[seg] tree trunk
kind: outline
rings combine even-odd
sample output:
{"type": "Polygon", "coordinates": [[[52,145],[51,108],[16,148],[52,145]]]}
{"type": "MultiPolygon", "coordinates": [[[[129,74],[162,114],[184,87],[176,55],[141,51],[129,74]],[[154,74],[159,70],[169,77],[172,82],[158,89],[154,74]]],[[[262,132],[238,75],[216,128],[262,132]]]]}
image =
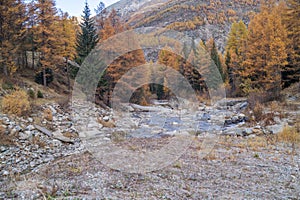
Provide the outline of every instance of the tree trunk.
{"type": "Polygon", "coordinates": [[[3,72],[5,76],[8,76],[8,69],[6,64],[4,62],[3,67],[3,72]]]}
{"type": "Polygon", "coordinates": [[[47,81],[46,76],[47,78],[46,70],[44,67],[43,72],[43,83],[46,88],[47,84],[47,81]]]}
{"type": "Polygon", "coordinates": [[[70,83],[70,77],[69,70],[68,61],[68,57],[66,57],[66,64],[65,62],[66,66],[66,70],[68,82],[68,90],[70,93],[71,88],[70,83]]]}
{"type": "Polygon", "coordinates": [[[33,48],[31,54],[32,52],[32,69],[35,69],[34,64],[34,53],[33,48]]]}
{"type": "Polygon", "coordinates": [[[28,62],[27,51],[24,51],[25,67],[28,68],[28,62]]]}

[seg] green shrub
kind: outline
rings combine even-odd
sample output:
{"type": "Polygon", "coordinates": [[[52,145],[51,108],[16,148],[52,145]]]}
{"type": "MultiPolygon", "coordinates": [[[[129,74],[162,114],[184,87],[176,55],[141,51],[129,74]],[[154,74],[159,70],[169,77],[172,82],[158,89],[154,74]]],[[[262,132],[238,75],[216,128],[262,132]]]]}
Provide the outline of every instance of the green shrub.
{"type": "Polygon", "coordinates": [[[33,89],[29,89],[27,92],[28,96],[32,99],[36,98],[35,97],[35,93],[33,89]]]}
{"type": "Polygon", "coordinates": [[[3,82],[2,87],[4,90],[10,90],[14,89],[14,85],[12,83],[8,82],[3,82]]]}
{"type": "Polygon", "coordinates": [[[39,89],[37,93],[37,98],[44,98],[44,95],[43,94],[39,89]]]}

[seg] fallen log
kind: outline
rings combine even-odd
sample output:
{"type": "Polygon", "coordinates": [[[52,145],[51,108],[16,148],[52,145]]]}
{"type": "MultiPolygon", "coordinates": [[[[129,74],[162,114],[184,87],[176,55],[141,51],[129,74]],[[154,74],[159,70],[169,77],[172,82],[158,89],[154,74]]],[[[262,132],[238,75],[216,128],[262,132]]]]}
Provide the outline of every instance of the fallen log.
{"type": "Polygon", "coordinates": [[[74,141],[64,136],[59,132],[54,132],[54,133],[47,129],[47,128],[37,125],[35,125],[35,127],[36,129],[49,137],[53,138],[65,143],[72,143],[73,145],[74,141]]]}

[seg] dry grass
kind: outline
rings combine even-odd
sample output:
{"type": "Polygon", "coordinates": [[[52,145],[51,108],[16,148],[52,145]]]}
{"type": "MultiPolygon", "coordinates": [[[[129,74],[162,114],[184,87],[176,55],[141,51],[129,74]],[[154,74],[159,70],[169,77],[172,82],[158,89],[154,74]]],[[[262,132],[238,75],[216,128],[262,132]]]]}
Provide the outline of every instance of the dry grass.
{"type": "Polygon", "coordinates": [[[300,133],[299,131],[300,123],[299,123],[295,125],[297,126],[291,127],[286,126],[281,133],[280,132],[277,136],[279,142],[282,142],[294,145],[296,144],[300,144],[300,133]]]}
{"type": "Polygon", "coordinates": [[[98,118],[98,123],[102,124],[104,126],[102,127],[113,128],[117,126],[115,124],[112,120],[108,121],[103,120],[100,118],[98,118]]]}
{"type": "Polygon", "coordinates": [[[47,108],[45,110],[44,108],[43,115],[44,119],[46,119],[48,121],[53,121],[53,117],[51,109],[47,108]]]}
{"type": "Polygon", "coordinates": [[[66,97],[58,98],[56,102],[58,105],[59,103],[59,105],[63,110],[67,110],[68,109],[70,105],[71,97],[69,96],[64,96],[66,97]]]}
{"type": "Polygon", "coordinates": [[[255,118],[255,121],[261,121],[263,118],[264,114],[263,112],[264,108],[262,104],[258,103],[256,103],[253,109],[253,114],[255,118]]]}
{"type": "Polygon", "coordinates": [[[264,137],[257,137],[253,138],[249,138],[247,141],[247,147],[254,151],[256,151],[260,149],[261,148],[266,148],[268,145],[267,139],[264,137]]]}
{"type": "Polygon", "coordinates": [[[124,132],[120,131],[114,131],[116,132],[112,132],[111,137],[112,141],[116,143],[122,142],[126,139],[126,135],[128,135],[124,132]]]}
{"type": "Polygon", "coordinates": [[[0,145],[9,146],[13,145],[14,143],[13,139],[14,139],[15,136],[9,135],[6,134],[6,130],[1,124],[0,126],[0,145]]]}
{"type": "Polygon", "coordinates": [[[47,146],[46,142],[42,141],[40,137],[38,136],[34,136],[32,139],[32,144],[38,145],[40,148],[43,148],[47,146]]]}
{"type": "Polygon", "coordinates": [[[21,116],[25,114],[30,111],[31,108],[27,93],[25,91],[18,89],[17,90],[12,92],[12,93],[5,96],[4,97],[2,101],[2,109],[4,113],[11,114],[19,116],[21,116]]]}
{"type": "Polygon", "coordinates": [[[70,138],[78,138],[78,135],[75,133],[67,132],[63,132],[65,133],[62,133],[65,137],[70,138]]]}
{"type": "Polygon", "coordinates": [[[215,150],[212,150],[205,158],[204,156],[204,160],[208,161],[217,160],[218,158],[216,153],[215,150]]]}

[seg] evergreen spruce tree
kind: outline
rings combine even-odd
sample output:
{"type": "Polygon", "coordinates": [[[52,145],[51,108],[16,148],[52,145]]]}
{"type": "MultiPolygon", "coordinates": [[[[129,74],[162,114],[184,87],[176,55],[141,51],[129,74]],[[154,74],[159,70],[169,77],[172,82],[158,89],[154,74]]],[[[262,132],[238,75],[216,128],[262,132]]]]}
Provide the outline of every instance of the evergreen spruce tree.
{"type": "Polygon", "coordinates": [[[216,64],[218,71],[219,69],[219,73],[220,73],[223,80],[223,81],[225,80],[225,76],[223,70],[224,72],[220,57],[219,58],[219,54],[214,39],[210,39],[212,40],[208,42],[211,43],[210,51],[210,55],[213,62],[214,60],[215,66],[216,64]]]}
{"type": "Polygon", "coordinates": [[[96,28],[95,29],[95,24],[94,20],[91,16],[90,10],[87,2],[86,2],[82,17],[82,22],[80,25],[81,30],[77,35],[77,44],[76,49],[77,53],[77,57],[76,61],[81,65],[82,64],[84,60],[96,45],[98,43],[99,39],[96,28]]]}

